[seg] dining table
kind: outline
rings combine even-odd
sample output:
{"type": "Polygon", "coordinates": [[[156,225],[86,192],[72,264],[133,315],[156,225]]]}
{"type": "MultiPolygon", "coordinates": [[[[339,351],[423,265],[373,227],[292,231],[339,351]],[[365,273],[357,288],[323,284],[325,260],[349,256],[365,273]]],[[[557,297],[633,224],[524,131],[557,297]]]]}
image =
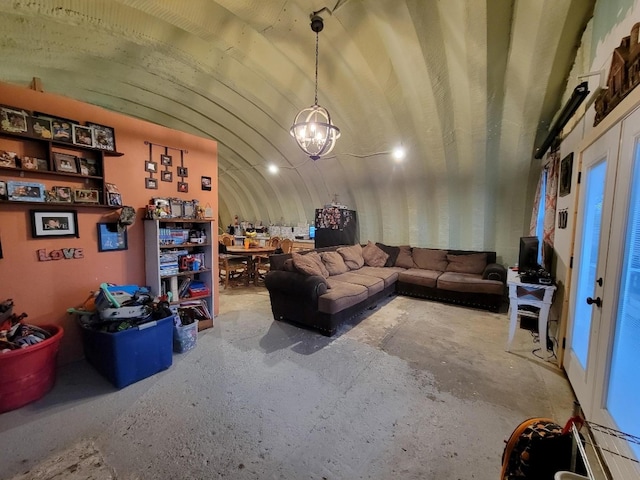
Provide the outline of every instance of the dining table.
{"type": "Polygon", "coordinates": [[[257,278],[256,265],[256,259],[258,256],[272,253],[276,250],[276,247],[266,246],[247,247],[243,246],[227,246],[226,249],[228,253],[237,256],[243,256],[247,258],[247,270],[248,274],[245,284],[251,282],[255,283],[257,278]]]}

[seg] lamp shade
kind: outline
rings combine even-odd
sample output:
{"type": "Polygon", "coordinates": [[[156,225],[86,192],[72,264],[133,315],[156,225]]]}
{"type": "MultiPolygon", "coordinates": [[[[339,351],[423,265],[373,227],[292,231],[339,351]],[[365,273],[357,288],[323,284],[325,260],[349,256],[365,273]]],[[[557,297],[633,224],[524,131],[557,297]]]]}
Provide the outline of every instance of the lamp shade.
{"type": "Polygon", "coordinates": [[[302,110],[296,115],[293,125],[290,130],[290,134],[294,137],[299,147],[314,160],[318,160],[322,156],[326,155],[331,152],[334,147],[336,141],[340,136],[340,131],[336,126],[332,124],[329,112],[323,107],[316,104],[302,110]]]}

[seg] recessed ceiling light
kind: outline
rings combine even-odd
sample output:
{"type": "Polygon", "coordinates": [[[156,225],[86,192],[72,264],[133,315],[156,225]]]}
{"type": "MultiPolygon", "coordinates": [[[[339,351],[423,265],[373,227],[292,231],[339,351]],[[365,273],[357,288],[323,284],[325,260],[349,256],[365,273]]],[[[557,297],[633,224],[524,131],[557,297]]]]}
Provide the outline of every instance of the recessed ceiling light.
{"type": "Polygon", "coordinates": [[[406,152],[404,148],[402,147],[395,147],[392,152],[392,156],[394,160],[399,161],[403,160],[405,158],[406,152]]]}
{"type": "Polygon", "coordinates": [[[270,164],[268,167],[268,171],[273,174],[274,174],[278,173],[279,169],[275,164],[270,164]]]}

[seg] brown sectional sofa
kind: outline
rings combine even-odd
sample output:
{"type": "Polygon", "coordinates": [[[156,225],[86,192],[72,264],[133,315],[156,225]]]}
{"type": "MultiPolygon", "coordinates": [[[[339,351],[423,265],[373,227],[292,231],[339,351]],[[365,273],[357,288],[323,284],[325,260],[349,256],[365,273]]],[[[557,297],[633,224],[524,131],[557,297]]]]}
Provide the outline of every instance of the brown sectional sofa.
{"type": "Polygon", "coordinates": [[[299,253],[274,255],[270,257],[271,271],[266,275],[265,285],[269,292],[274,318],[313,328],[328,336],[333,335],[341,323],[375,305],[378,301],[395,293],[495,311],[499,309],[503,301],[506,282],[506,268],[496,263],[496,252],[486,252],[414,248],[408,246],[394,247],[369,242],[364,248],[360,245],[322,248],[299,253]]]}

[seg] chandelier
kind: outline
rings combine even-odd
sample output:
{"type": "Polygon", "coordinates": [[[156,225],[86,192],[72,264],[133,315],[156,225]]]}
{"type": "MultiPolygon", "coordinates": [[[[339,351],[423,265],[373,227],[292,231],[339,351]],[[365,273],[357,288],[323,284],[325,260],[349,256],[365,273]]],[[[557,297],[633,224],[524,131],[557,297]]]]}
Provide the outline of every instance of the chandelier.
{"type": "Polygon", "coordinates": [[[303,109],[296,115],[293,125],[290,130],[290,134],[294,137],[298,145],[311,159],[316,160],[330,153],[335,145],[336,140],[340,137],[340,130],[332,124],[330,115],[327,109],[318,104],[318,43],[319,33],[324,28],[323,19],[318,15],[314,14],[311,19],[311,28],[316,34],[315,67],[315,98],[314,105],[303,109]]]}

